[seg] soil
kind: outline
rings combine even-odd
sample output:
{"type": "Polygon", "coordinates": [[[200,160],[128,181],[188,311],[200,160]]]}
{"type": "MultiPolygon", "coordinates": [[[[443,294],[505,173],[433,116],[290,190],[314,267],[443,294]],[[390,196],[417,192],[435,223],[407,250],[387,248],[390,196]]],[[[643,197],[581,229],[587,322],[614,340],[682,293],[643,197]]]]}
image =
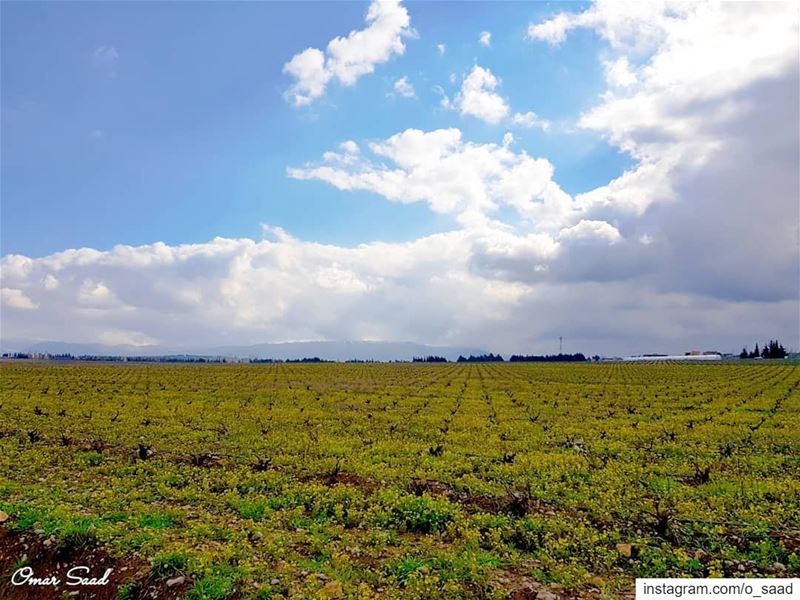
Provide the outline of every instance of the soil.
{"type": "Polygon", "coordinates": [[[182,583],[167,586],[167,580],[153,578],[148,564],[138,559],[118,558],[93,545],[65,548],[59,548],[53,541],[28,532],[21,532],[0,526],[0,597],[4,600],[61,600],[65,599],[90,600],[117,600],[119,587],[134,582],[141,598],[151,598],[155,600],[177,600],[183,597],[192,585],[187,577],[182,583]],[[58,585],[12,585],[12,574],[23,566],[31,568],[35,578],[53,577],[61,581],[58,585]],[[72,572],[82,577],[101,578],[109,568],[108,583],[101,585],[67,585],[67,570],[78,566],[89,567],[88,575],[85,571],[72,572]]]}

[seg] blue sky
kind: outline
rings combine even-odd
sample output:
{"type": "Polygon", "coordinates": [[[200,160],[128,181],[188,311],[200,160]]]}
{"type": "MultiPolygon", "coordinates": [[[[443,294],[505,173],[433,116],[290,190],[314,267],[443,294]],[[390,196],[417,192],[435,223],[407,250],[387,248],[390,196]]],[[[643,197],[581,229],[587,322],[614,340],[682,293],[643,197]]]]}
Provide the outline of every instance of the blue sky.
{"type": "Polygon", "coordinates": [[[476,347],[503,352],[552,352],[563,335],[567,350],[604,354],[732,350],[773,338],[800,349],[800,97],[800,18],[793,2],[664,4],[652,2],[374,2],[149,2],[145,3],[9,2],[1,3],[0,177],[0,341],[4,346],[50,340],[190,349],[217,345],[308,340],[387,340],[476,347]]]}
{"type": "Polygon", "coordinates": [[[345,139],[385,138],[406,128],[458,127],[473,141],[499,142],[504,130],[439,107],[434,85],[451,91],[450,74],[460,76],[476,63],[500,73],[502,93],[513,99],[512,110],[531,111],[563,126],[517,133],[518,145],[534,156],[547,156],[554,165],[558,182],[569,193],[584,192],[617,176],[631,161],[592,132],[567,132],[569,119],[587,109],[604,87],[603,73],[595,58],[600,43],[590,32],[580,32],[567,48],[537,48],[525,39],[527,23],[558,12],[559,4],[492,3],[459,4],[457,20],[449,3],[411,4],[417,39],[408,40],[406,50],[351,87],[331,85],[325,99],[299,111],[281,97],[290,80],[281,67],[295,53],[309,46],[317,47],[362,25],[367,3],[343,3],[108,3],[10,3],[3,6],[2,252],[41,256],[70,247],[110,248],[116,244],[204,242],[218,235],[258,237],[261,222],[282,227],[303,238],[348,245],[374,240],[406,240],[452,227],[451,218],[433,214],[423,205],[399,206],[368,192],[346,194],[319,182],[299,182],[286,178],[286,167],[315,159],[345,139]],[[418,99],[388,98],[393,82],[404,75],[416,87],[418,99]],[[477,40],[484,30],[491,30],[491,48],[482,47],[477,40]],[[98,49],[114,49],[105,59],[94,56],[98,49]],[[444,56],[436,48],[445,43],[444,56]]]}

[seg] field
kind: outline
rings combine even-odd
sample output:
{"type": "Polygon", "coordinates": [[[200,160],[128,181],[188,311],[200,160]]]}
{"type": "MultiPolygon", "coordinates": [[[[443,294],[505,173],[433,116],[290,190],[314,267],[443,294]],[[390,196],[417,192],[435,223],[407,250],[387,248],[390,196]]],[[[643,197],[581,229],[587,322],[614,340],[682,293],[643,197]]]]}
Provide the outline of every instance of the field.
{"type": "Polygon", "coordinates": [[[66,588],[29,591],[8,585],[10,571],[28,564],[39,574],[83,563],[102,576],[105,566],[114,569],[110,586],[80,589],[80,598],[179,598],[215,600],[230,598],[484,598],[622,597],[630,594],[637,576],[800,576],[800,366],[765,362],[749,364],[454,364],[72,365],[5,363],[0,366],[0,512],[0,597],[60,598],[66,588]]]}

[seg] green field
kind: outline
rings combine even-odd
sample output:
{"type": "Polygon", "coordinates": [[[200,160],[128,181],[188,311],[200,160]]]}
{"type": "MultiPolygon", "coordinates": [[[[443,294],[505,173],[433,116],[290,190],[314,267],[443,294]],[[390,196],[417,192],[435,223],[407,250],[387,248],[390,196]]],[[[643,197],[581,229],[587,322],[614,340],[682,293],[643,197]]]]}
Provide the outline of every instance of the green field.
{"type": "Polygon", "coordinates": [[[800,576],[800,366],[764,364],[456,364],[72,365],[5,363],[0,366],[0,510],[6,514],[0,546],[5,545],[3,569],[79,556],[105,560],[117,569],[113,598],[144,598],[149,588],[167,597],[214,600],[228,598],[523,598],[558,596],[617,597],[630,592],[635,576],[800,576]],[[31,545],[24,558],[18,550],[21,536],[31,545]]]}

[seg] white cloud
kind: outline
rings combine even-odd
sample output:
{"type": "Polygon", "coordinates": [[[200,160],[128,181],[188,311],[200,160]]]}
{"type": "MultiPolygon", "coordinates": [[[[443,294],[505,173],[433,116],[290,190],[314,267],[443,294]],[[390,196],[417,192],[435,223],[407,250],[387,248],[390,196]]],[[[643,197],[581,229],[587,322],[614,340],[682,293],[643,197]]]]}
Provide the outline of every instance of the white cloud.
{"type": "MultiPolygon", "coordinates": [[[[670,294],[678,302],[713,304],[720,315],[738,313],[728,302],[776,304],[784,326],[771,331],[798,331],[797,240],[800,236],[798,205],[798,17],[785,5],[690,4],[679,8],[661,7],[663,14],[653,16],[653,7],[628,13],[600,2],[589,9],[591,19],[565,17],[566,22],[594,28],[608,44],[597,59],[607,68],[609,88],[579,119],[580,127],[598,132],[635,161],[621,176],[572,198],[555,183],[550,162],[511,151],[510,137],[502,145],[466,143],[453,129],[426,133],[410,130],[371,147],[380,159],[366,158],[357,165],[321,171],[314,164],[289,173],[296,177],[323,179],[342,189],[367,189],[399,202],[426,201],[434,211],[455,215],[466,230],[486,227],[513,233],[517,223],[498,223],[495,217],[503,205],[514,208],[527,229],[510,234],[512,242],[499,246],[497,232],[483,251],[474,250],[472,267],[489,276],[538,285],[543,281],[630,281],[642,299],[652,293],[670,294]],[[545,235],[559,250],[532,258],[521,239],[545,235]],[[592,251],[578,250],[591,242],[592,251]]],[[[514,115],[510,122],[523,124],[528,118],[514,115]]]]}
{"type": "Polygon", "coordinates": [[[604,62],[605,74],[607,83],[613,87],[629,87],[637,82],[637,75],[631,70],[627,56],[621,56],[617,60],[604,62]]]}
{"type": "Polygon", "coordinates": [[[406,98],[415,98],[416,94],[413,85],[409,82],[407,77],[405,76],[394,82],[393,87],[394,92],[399,95],[406,98]]]}
{"type": "Polygon", "coordinates": [[[110,288],[105,283],[88,278],[84,280],[79,289],[77,295],[78,304],[88,307],[91,309],[100,308],[111,308],[119,305],[118,300],[110,288]]]}
{"type": "Polygon", "coordinates": [[[641,214],[655,202],[676,200],[675,184],[678,173],[700,168],[732,141],[727,134],[754,105],[735,94],[759,81],[786,73],[797,63],[798,15],[785,4],[749,5],[694,3],[677,5],[658,3],[635,3],[629,6],[600,0],[584,12],[560,14],[546,23],[531,26],[530,35],[556,43],[562,42],[569,30],[576,27],[593,28],[619,53],[614,60],[603,59],[610,88],[600,102],[581,116],[579,126],[598,132],[637,161],[636,166],[608,184],[578,196],[577,200],[584,209],[617,206],[641,214]],[[639,54],[642,48],[648,48],[650,58],[633,73],[628,54],[639,54]]]}
{"type": "Polygon", "coordinates": [[[15,281],[23,279],[27,277],[34,265],[33,259],[19,255],[10,255],[3,258],[2,264],[3,268],[2,275],[8,280],[15,281]]]}
{"type": "Polygon", "coordinates": [[[550,123],[548,120],[540,118],[535,112],[530,111],[525,113],[515,113],[511,120],[512,124],[527,128],[531,128],[535,127],[547,132],[550,128],[550,123]]]}
{"type": "Polygon", "coordinates": [[[295,55],[289,62],[284,65],[284,72],[294,77],[296,82],[287,93],[287,97],[291,98],[295,106],[304,106],[309,104],[319,97],[323,95],[331,74],[325,67],[325,56],[323,52],[315,48],[308,48],[302,52],[295,55]]]}
{"type": "Polygon", "coordinates": [[[552,45],[559,45],[565,40],[568,32],[577,28],[587,28],[592,29],[605,39],[612,48],[642,51],[650,49],[657,45],[663,37],[665,31],[688,14],[694,7],[698,7],[702,3],[675,2],[671,3],[664,0],[656,0],[649,2],[640,2],[636,0],[598,0],[588,9],[579,13],[560,13],[542,23],[530,24],[528,30],[528,38],[545,41],[552,45]]]}
{"type": "Polygon", "coordinates": [[[261,227],[263,239],[280,242],[288,242],[293,241],[293,237],[281,227],[262,223],[261,227]]]}
{"type": "Polygon", "coordinates": [[[582,220],[573,227],[566,228],[561,230],[558,235],[559,240],[577,241],[584,240],[604,240],[611,244],[618,242],[622,239],[620,232],[612,225],[604,221],[582,220]]]}
{"type": "Polygon", "coordinates": [[[295,106],[306,106],[323,95],[329,82],[333,79],[346,86],[352,85],[362,76],[373,72],[376,65],[387,62],[393,55],[402,55],[405,50],[404,38],[414,35],[407,9],[397,0],[372,0],[366,16],[366,28],[352,32],[346,37],[337,37],[330,41],[325,52],[316,48],[308,48],[297,54],[284,65],[284,71],[296,80],[285,95],[295,106]]]}
{"type": "Polygon", "coordinates": [[[94,63],[99,66],[104,66],[113,65],[119,59],[119,54],[115,47],[111,46],[99,46],[94,51],[92,55],[94,63]]]}
{"type": "Polygon", "coordinates": [[[575,201],[584,218],[620,219],[621,230],[640,228],[638,249],[660,254],[662,273],[658,286],[665,290],[684,290],[732,299],[797,298],[800,294],[797,272],[797,239],[800,234],[798,198],[798,63],[799,13],[791,3],[635,3],[629,6],[600,0],[583,12],[561,14],[542,24],[531,24],[530,36],[560,44],[572,28],[592,28],[608,45],[600,54],[609,86],[596,105],[579,117],[579,127],[597,132],[635,160],[634,165],[610,183],[576,196],[575,201]],[[755,265],[753,257],[770,255],[770,262],[755,265]]]}
{"type": "Polygon", "coordinates": [[[298,179],[320,179],[342,190],[368,190],[380,194],[390,200],[403,203],[426,202],[433,211],[454,216],[464,225],[488,222],[492,213],[502,205],[510,206],[524,219],[543,231],[555,231],[580,219],[577,204],[552,180],[553,166],[545,159],[531,157],[524,151],[515,154],[509,147],[513,138],[503,137],[503,144],[477,144],[463,141],[460,130],[452,128],[425,132],[412,128],[379,142],[368,145],[374,157],[363,157],[355,162],[338,153],[325,153],[323,162],[288,169],[288,176],[298,179]]]}
{"type": "Polygon", "coordinates": [[[21,310],[35,310],[39,306],[24,294],[22,290],[15,288],[9,288],[3,287],[0,291],[0,296],[2,299],[2,304],[8,307],[21,310]]]}
{"type": "MultiPolygon", "coordinates": [[[[31,260],[30,268],[11,296],[25,298],[40,309],[1,312],[4,339],[46,339],[140,345],[157,343],[191,347],[307,339],[411,340],[429,343],[478,345],[494,351],[540,351],[562,334],[577,352],[624,352],[678,350],[695,345],[735,350],[746,340],[779,335],[785,343],[796,344],[790,333],[797,330],[796,300],[761,301],[743,300],[732,301],[708,296],[649,288],[627,274],[607,271],[621,256],[637,254],[614,235],[610,225],[583,222],[556,238],[545,233],[515,233],[496,226],[472,227],[398,243],[372,242],[349,248],[299,240],[291,236],[265,241],[217,238],[206,243],[171,246],[157,244],[84,253],[69,251],[31,260]],[[87,310],[79,298],[83,286],[96,291],[102,274],[102,284],[132,311],[87,310]],[[42,281],[56,272],[62,282],[57,290],[45,290],[42,281]],[[740,325],[732,332],[730,322],[740,325]]],[[[5,266],[16,259],[9,256],[2,258],[2,277],[6,276],[5,266]]],[[[10,295],[3,289],[4,305],[10,295]]],[[[655,243],[638,251],[649,252],[655,243]]]]}
{"type": "Polygon", "coordinates": [[[115,78],[117,74],[116,71],[116,65],[119,58],[119,54],[115,47],[103,45],[96,48],[92,54],[92,62],[95,67],[100,70],[105,71],[106,75],[111,78],[115,78]]]}
{"type": "Polygon", "coordinates": [[[490,47],[491,43],[491,33],[487,31],[482,31],[479,37],[479,42],[482,46],[486,47],[490,47]]]}
{"type": "MultiPolygon", "coordinates": [[[[458,331],[484,313],[502,318],[519,298],[522,288],[513,283],[487,280],[470,271],[471,247],[493,237],[492,230],[438,234],[406,243],[369,243],[350,248],[300,241],[290,236],[262,241],[217,238],[205,244],[170,246],[162,244],[134,247],[123,246],[89,255],[67,252],[32,260],[31,270],[15,292],[3,296],[17,298],[28,292],[42,303],[38,319],[3,319],[4,338],[61,339],[140,345],[159,341],[172,344],[208,344],[226,334],[239,342],[269,340],[316,339],[434,339],[458,341],[458,331]],[[134,310],[111,312],[86,309],[86,302],[105,305],[111,297],[134,310]],[[61,287],[46,292],[39,282],[54,272],[60,273],[61,287]],[[455,311],[435,300],[442,297],[461,298],[455,311]]],[[[5,256],[2,267],[15,259],[5,256]]]]}
{"type": "Polygon", "coordinates": [[[51,274],[49,274],[44,278],[43,282],[45,289],[50,290],[54,290],[59,287],[59,283],[58,279],[51,274]]]}
{"type": "Polygon", "coordinates": [[[569,15],[564,13],[560,13],[553,18],[538,24],[531,24],[528,29],[528,37],[534,39],[542,40],[556,46],[565,40],[567,31],[573,27],[569,15]]]}
{"type": "Polygon", "coordinates": [[[450,99],[442,87],[438,85],[432,87],[434,93],[440,96],[440,107],[446,110],[448,110],[453,106],[450,99]]]}
{"type": "Polygon", "coordinates": [[[444,55],[446,51],[446,45],[442,43],[438,43],[436,47],[438,52],[440,56],[444,55]]]}
{"type": "Polygon", "coordinates": [[[121,329],[100,330],[96,337],[96,341],[102,344],[114,346],[122,345],[139,346],[144,346],[157,344],[158,340],[141,332],[121,329]]]}
{"type": "Polygon", "coordinates": [[[500,82],[489,69],[485,69],[476,64],[463,81],[460,90],[454,100],[454,107],[458,109],[461,114],[474,116],[490,124],[497,124],[507,116],[509,112],[508,101],[494,91],[498,86],[500,82]]]}
{"type": "MultiPolygon", "coordinates": [[[[301,240],[275,226],[263,226],[264,240],[218,238],[202,244],[119,246],[105,252],[82,247],[39,258],[12,255],[1,258],[3,339],[50,339],[200,345],[305,339],[406,339],[431,343],[480,345],[495,351],[552,352],[548,341],[563,335],[574,351],[616,353],[683,350],[693,347],[728,350],[772,336],[797,349],[800,324],[797,245],[800,234],[798,174],[799,120],[798,17],[790,4],[707,3],[620,5],[600,1],[583,12],[562,15],[530,29],[531,37],[562,44],[575,27],[592,28],[604,42],[597,64],[606,69],[608,88],[578,120],[579,127],[598,133],[633,159],[632,167],[611,181],[573,197],[558,186],[551,161],[523,152],[510,134],[500,144],[467,141],[458,129],[408,130],[370,142],[347,140],[315,162],[287,170],[291,178],[323,180],[342,190],[369,190],[395,202],[420,202],[456,220],[452,230],[402,242],[374,241],[347,247],[301,240]]],[[[518,113],[509,119],[508,103],[500,97],[498,123],[536,126],[538,117],[518,113]]],[[[481,69],[479,90],[497,96],[497,81],[486,87],[488,71],[481,69]]],[[[464,89],[451,101],[441,89],[442,103],[462,109],[464,89]]],[[[322,91],[332,77],[321,52],[322,91]]]]}
{"type": "Polygon", "coordinates": [[[341,143],[340,148],[347,153],[352,154],[358,154],[360,150],[358,144],[352,140],[348,140],[341,143]]]}

